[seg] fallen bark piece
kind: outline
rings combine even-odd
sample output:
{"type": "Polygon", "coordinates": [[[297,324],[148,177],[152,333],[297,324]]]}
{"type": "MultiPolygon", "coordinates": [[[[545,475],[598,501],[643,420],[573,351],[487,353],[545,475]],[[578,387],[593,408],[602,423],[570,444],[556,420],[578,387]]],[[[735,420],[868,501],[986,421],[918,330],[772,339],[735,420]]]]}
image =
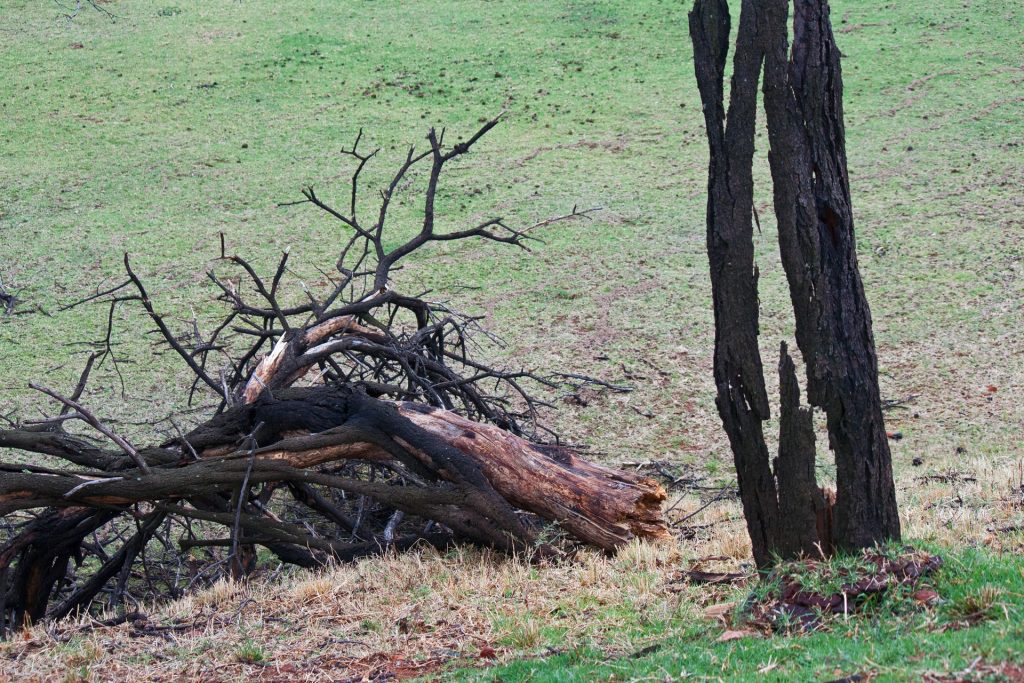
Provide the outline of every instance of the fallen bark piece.
{"type": "Polygon", "coordinates": [[[717,585],[722,584],[732,584],[741,582],[750,578],[749,574],[726,572],[712,572],[696,570],[687,570],[682,572],[678,576],[678,580],[693,584],[717,585]]]}
{"type": "Polygon", "coordinates": [[[747,638],[758,638],[762,636],[759,632],[747,629],[741,629],[737,630],[725,630],[716,640],[716,642],[727,642],[747,638]]]}

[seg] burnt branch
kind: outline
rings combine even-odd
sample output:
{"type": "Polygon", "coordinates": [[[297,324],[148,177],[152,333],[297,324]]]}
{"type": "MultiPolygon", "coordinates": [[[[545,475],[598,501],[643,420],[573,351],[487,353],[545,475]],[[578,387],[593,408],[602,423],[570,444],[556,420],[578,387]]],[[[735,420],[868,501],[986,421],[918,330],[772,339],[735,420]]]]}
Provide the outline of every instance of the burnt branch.
{"type": "Polygon", "coordinates": [[[67,5],[58,0],[54,0],[55,4],[60,8],[62,17],[69,23],[73,22],[84,9],[87,6],[106,17],[111,23],[115,23],[117,17],[100,3],[98,0],[78,0],[72,5],[67,5]]]}
{"type": "MultiPolygon", "coordinates": [[[[61,414],[65,416],[64,410],[71,409],[75,411],[72,415],[73,418],[82,420],[107,437],[126,453],[138,466],[145,473],[149,473],[148,465],[139,455],[138,451],[124,439],[115,433],[88,410],[76,401],[65,397],[49,388],[30,383],[30,387],[59,401],[65,406],[61,414]]],[[[82,389],[78,388],[75,393],[80,394],[82,389]]],[[[90,364],[94,357],[90,356],[90,364]]]]}
{"type": "Polygon", "coordinates": [[[14,311],[15,306],[18,302],[17,296],[7,291],[3,284],[2,280],[0,280],[0,309],[2,309],[4,315],[11,315],[14,311]]]}

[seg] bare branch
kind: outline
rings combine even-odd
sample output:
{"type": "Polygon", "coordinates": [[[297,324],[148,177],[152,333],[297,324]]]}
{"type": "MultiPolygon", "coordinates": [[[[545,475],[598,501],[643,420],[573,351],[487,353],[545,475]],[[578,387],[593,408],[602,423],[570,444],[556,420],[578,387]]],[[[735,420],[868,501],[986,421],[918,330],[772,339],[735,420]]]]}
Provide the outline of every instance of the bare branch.
{"type": "Polygon", "coordinates": [[[50,396],[76,412],[79,417],[95,429],[106,436],[121,448],[136,464],[142,472],[149,474],[150,470],[144,459],[140,457],[138,451],[124,439],[103,424],[88,410],[76,401],[63,396],[51,389],[32,383],[28,383],[31,388],[50,396]]]}
{"type": "MultiPolygon", "coordinates": [[[[171,347],[186,363],[194,373],[216,392],[220,394],[222,390],[221,386],[206,373],[195,361],[192,357],[181,345],[166,325],[161,317],[156,313],[141,281],[132,270],[129,261],[129,254],[125,252],[123,260],[124,266],[130,279],[138,291],[141,298],[139,299],[142,303],[150,317],[158,327],[164,339],[171,347]]],[[[229,400],[226,395],[224,400],[229,400]]]]}
{"type": "MultiPolygon", "coordinates": [[[[231,274],[208,272],[214,297],[226,310],[214,321],[197,305],[181,334],[173,334],[124,254],[125,280],[64,306],[63,310],[95,301],[107,305],[105,337],[90,355],[71,398],[31,385],[61,403],[60,413],[0,431],[0,447],[53,456],[72,464],[52,467],[0,463],[0,527],[9,530],[10,542],[0,545],[0,574],[11,567],[18,583],[0,592],[0,627],[42,617],[52,596],[58,612],[122,609],[125,600],[176,593],[248,567],[249,545],[263,544],[285,562],[307,567],[424,540],[441,546],[458,539],[511,551],[533,551],[539,522],[530,515],[557,522],[580,540],[611,550],[633,536],[657,537],[667,529],[659,513],[661,491],[656,484],[579,460],[540,424],[540,410],[550,404],[533,393],[591,379],[503,368],[474,358],[483,340],[502,343],[449,303],[428,299],[429,292],[404,293],[394,285],[405,258],[430,242],[478,239],[525,248],[538,229],[564,220],[588,217],[592,209],[549,218],[522,229],[511,218],[493,217],[463,229],[444,228],[433,201],[448,162],[465,154],[497,123],[497,117],[451,148],[445,148],[445,131],[430,131],[427,150],[410,149],[381,192],[374,223],[360,203],[364,173],[378,152],[362,152],[363,131],[342,154],[355,160],[345,209],[337,211],[308,187],[301,203],[315,206],[346,225],[334,269],[321,270],[316,286],[292,270],[290,252],[285,250],[268,273],[230,251],[221,233],[218,259],[233,264],[231,274]],[[117,306],[139,301],[162,339],[154,355],[169,346],[191,371],[188,401],[203,384],[217,392],[220,405],[181,411],[167,420],[130,422],[159,432],[157,444],[138,449],[80,405],[93,370],[109,357],[121,375],[112,346],[117,306]],[[389,209],[419,171],[428,175],[419,231],[390,252],[389,209]],[[84,421],[118,446],[107,450],[60,429],[71,418],[84,421]],[[196,538],[210,523],[228,528],[227,539],[196,538]],[[180,429],[175,416],[194,422],[199,409],[205,413],[191,431],[180,429]],[[297,285],[306,300],[285,306],[297,285]],[[542,446],[529,440],[550,434],[556,445],[542,446]],[[200,549],[185,563],[179,550],[184,547],[200,549]],[[16,577],[46,576],[32,585],[16,577]],[[174,525],[183,531],[179,539],[170,538],[174,525]]],[[[593,385],[620,391],[625,387],[594,380],[593,385]]]]}

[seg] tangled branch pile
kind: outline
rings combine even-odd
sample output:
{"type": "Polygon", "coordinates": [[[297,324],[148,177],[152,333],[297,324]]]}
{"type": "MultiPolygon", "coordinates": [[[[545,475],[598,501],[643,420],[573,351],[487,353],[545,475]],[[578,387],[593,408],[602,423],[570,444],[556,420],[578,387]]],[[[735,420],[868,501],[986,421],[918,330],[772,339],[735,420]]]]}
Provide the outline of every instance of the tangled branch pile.
{"type": "Polygon", "coordinates": [[[464,142],[445,148],[443,132],[430,131],[426,151],[411,150],[383,192],[372,222],[357,213],[360,176],[374,154],[359,151],[359,137],[347,154],[355,163],[348,208],[336,210],[307,188],[304,199],[341,222],[347,233],[326,293],[304,291],[304,303],[285,305],[282,285],[289,270],[286,252],[269,278],[221,244],[221,261],[242,273],[238,281],[210,272],[209,277],[229,311],[208,335],[193,321],[186,335],[175,334],[124,255],[125,282],[72,304],[104,303],[109,306],[107,331],[70,396],[33,384],[61,407],[56,415],[0,431],[0,448],[34,455],[0,463],[0,510],[6,539],[0,549],[0,630],[43,618],[59,618],[81,611],[123,608],[135,590],[172,595],[206,571],[244,575],[255,564],[255,546],[263,546],[283,562],[307,567],[424,542],[440,546],[460,539],[509,551],[554,552],[544,520],[575,539],[610,551],[632,537],[658,538],[668,533],[660,508],[665,492],[656,482],[584,461],[562,445],[541,444],[537,400],[527,388],[587,379],[509,371],[474,360],[469,351],[477,321],[442,305],[395,289],[391,278],[401,260],[432,242],[478,238],[525,248],[534,228],[587,215],[580,210],[519,230],[497,217],[460,231],[435,230],[435,199],[445,165],[465,154],[498,122],[495,118],[464,142]],[[213,394],[212,415],[187,433],[180,431],[144,447],[133,445],[80,402],[94,365],[108,359],[117,365],[109,344],[116,306],[141,305],[163,339],[194,375],[189,398],[213,394]],[[426,175],[422,223],[414,237],[394,248],[386,248],[389,209],[414,170],[426,175]],[[103,436],[103,442],[64,429],[79,420],[103,436]],[[163,563],[145,560],[152,544],[163,548],[163,563]],[[209,537],[218,526],[227,529],[222,537],[209,537]],[[201,563],[187,551],[208,553],[201,563]]]}

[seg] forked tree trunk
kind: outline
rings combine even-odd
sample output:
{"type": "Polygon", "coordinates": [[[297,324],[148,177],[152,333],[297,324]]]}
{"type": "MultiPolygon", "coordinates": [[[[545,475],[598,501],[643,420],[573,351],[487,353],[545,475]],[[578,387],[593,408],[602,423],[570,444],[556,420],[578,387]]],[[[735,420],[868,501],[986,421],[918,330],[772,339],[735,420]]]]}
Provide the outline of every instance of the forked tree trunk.
{"type": "Polygon", "coordinates": [[[773,557],[828,552],[834,544],[849,548],[864,547],[900,535],[889,451],[882,418],[870,314],[857,267],[841,107],[842,87],[839,59],[824,0],[795,0],[795,47],[788,58],[787,0],[742,1],[728,114],[724,110],[724,81],[730,21],[727,0],[696,0],[690,19],[696,75],[703,103],[710,152],[707,236],[716,327],[714,366],[719,412],[732,447],[746,520],[757,565],[767,566],[773,557]],[[770,417],[758,344],[757,268],[754,262],[752,166],[758,83],[764,62],[764,92],[779,239],[796,318],[797,340],[806,364],[809,403],[826,411],[831,448],[836,456],[838,492],[832,529],[830,509],[815,480],[813,423],[810,411],[800,407],[800,393],[793,365],[783,344],[780,363],[781,425],[779,455],[772,470],[761,423],[770,417]]]}

